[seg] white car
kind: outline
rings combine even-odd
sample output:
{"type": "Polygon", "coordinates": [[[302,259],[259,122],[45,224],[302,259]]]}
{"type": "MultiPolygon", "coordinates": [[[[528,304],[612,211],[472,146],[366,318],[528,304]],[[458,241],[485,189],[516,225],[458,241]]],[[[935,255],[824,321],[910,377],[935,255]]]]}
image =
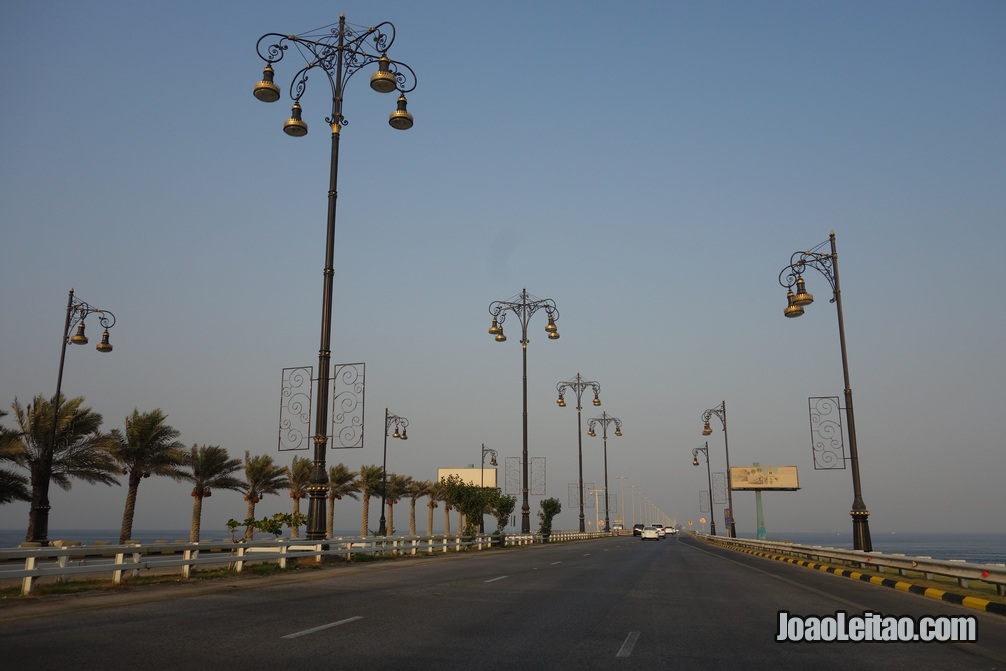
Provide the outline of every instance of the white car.
{"type": "Polygon", "coordinates": [[[661,538],[666,538],[666,531],[663,525],[656,522],[653,526],[657,529],[658,537],[661,538]]]}
{"type": "Polygon", "coordinates": [[[657,528],[651,525],[648,525],[643,528],[641,532],[641,540],[659,540],[659,534],[657,528]]]}

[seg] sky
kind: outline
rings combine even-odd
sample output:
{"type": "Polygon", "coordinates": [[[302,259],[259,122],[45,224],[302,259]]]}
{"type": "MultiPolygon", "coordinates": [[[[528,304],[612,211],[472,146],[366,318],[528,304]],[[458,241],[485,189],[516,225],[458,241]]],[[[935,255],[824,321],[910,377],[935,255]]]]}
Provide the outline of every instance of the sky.
{"type": "MultiPolygon", "coordinates": [[[[322,76],[312,76],[301,102],[309,134],[295,139],[282,133],[297,54],[275,65],[282,101],[267,106],[251,96],[263,66],[254,45],[264,33],[299,34],[338,22],[340,11],[357,27],[392,21],[398,32],[388,56],[411,66],[419,80],[407,99],[416,126],[402,133],[386,123],[396,101],[369,90],[363,70],[347,84],[340,150],[332,339],[333,363],[366,363],[365,437],[362,449],[328,451],[327,464],[381,464],[383,410],[409,418],[409,440],[388,442],[388,471],[433,480],[439,468],[479,465],[483,443],[505,459],[522,456],[521,346],[512,316],[502,345],[489,336],[489,304],[527,291],[558,306],[560,340],[547,340],[543,312],[531,317],[527,352],[529,456],[544,458],[546,493],[564,504],[553,528],[577,528],[568,486],[578,481],[577,413],[556,405],[556,383],[581,375],[600,384],[603,406],[583,408],[583,480],[604,486],[604,441],[586,436],[586,421],[605,412],[621,419],[623,436],[607,439],[608,489],[618,499],[610,517],[630,522],[643,497],[680,524],[698,523],[707,469],[692,466],[692,449],[704,445],[702,411],[726,402],[731,465],[796,465],[801,490],[763,494],[767,530],[851,533],[852,471],[814,469],[807,398],[843,394],[837,314],[826,277],[809,269],[806,286],[818,299],[799,320],[785,319],[780,273],[793,255],[836,236],[863,492],[873,534],[908,531],[1006,531],[1006,451],[1000,422],[1006,397],[1006,312],[997,294],[1006,239],[1006,5],[999,2],[593,2],[299,2],[295,8],[262,2],[8,1],[0,26],[0,53],[9,86],[0,103],[0,306],[0,407],[55,392],[67,292],[116,316],[109,356],[81,346],[68,348],[62,389],[102,414],[110,430],[134,410],[163,409],[185,445],[221,445],[234,457],[269,453],[281,464],[308,453],[277,450],[282,369],[317,365],[329,171],[331,91],[322,76]]],[[[49,529],[118,529],[126,488],[77,483],[67,492],[53,488],[49,529]]],[[[141,483],[133,529],[187,529],[192,511],[189,485],[152,477],[141,483]]],[[[203,505],[202,529],[217,530],[246,512],[240,493],[219,491],[203,505]]],[[[733,493],[737,531],[750,534],[756,527],[754,494],[733,493]]],[[[359,530],[361,503],[345,500],[336,505],[336,529],[359,530]]],[[[0,529],[26,528],[28,503],[0,505],[0,529]]],[[[723,431],[707,439],[713,472],[725,472],[723,431]]],[[[290,499],[280,494],[258,504],[261,514],[290,511],[290,499]]],[[[398,506],[395,527],[407,526],[407,506],[398,506]]],[[[96,343],[101,329],[91,316],[87,331],[96,343]]],[[[541,497],[531,496],[532,527],[541,497]]]]}

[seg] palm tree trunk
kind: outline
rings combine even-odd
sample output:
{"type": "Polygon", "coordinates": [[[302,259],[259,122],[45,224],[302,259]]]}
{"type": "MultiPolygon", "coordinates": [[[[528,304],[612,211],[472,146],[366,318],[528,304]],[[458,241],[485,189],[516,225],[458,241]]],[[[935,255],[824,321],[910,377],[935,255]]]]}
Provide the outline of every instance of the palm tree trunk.
{"type": "Polygon", "coordinates": [[[369,512],[370,494],[364,491],[362,499],[362,516],[360,536],[365,538],[369,533],[369,512]]]}
{"type": "Polygon", "coordinates": [[[450,531],[450,507],[445,501],[444,505],[445,521],[445,528],[444,533],[449,535],[450,531]]]}
{"type": "Polygon", "coordinates": [[[409,533],[411,537],[416,535],[416,499],[410,499],[410,529],[409,533]]]}
{"type": "Polygon", "coordinates": [[[462,532],[463,520],[464,515],[460,509],[457,516],[457,530],[456,534],[460,536],[462,532]]]}
{"type": "MultiPolygon", "coordinates": [[[[248,500],[247,512],[246,519],[254,519],[255,515],[255,510],[256,504],[255,497],[250,497],[248,500]]],[[[244,537],[247,540],[252,540],[254,536],[255,527],[247,524],[244,537]]]]}
{"type": "Polygon", "coordinates": [[[387,531],[388,535],[394,535],[393,510],[393,502],[389,499],[387,502],[388,515],[387,524],[387,531]]]}
{"type": "MultiPolygon", "coordinates": [[[[295,495],[293,499],[293,513],[295,521],[298,517],[299,519],[300,509],[299,496],[295,495]]],[[[299,539],[299,524],[296,524],[290,528],[291,534],[291,539],[299,539]]]]}
{"type": "Polygon", "coordinates": [[[138,486],[141,475],[130,473],[129,476],[127,494],[120,531],[119,544],[123,544],[132,537],[132,525],[134,517],[138,486]]]}
{"type": "Polygon", "coordinates": [[[427,535],[432,537],[433,531],[434,502],[431,501],[428,505],[428,516],[427,535]]]}
{"type": "Polygon", "coordinates": [[[327,496],[328,502],[326,525],[326,538],[332,538],[334,533],[334,503],[336,499],[335,495],[330,491],[327,496]]]}
{"type": "Polygon", "coordinates": [[[198,542],[200,533],[201,517],[202,495],[196,495],[194,498],[194,502],[190,530],[190,542],[198,542]]]}

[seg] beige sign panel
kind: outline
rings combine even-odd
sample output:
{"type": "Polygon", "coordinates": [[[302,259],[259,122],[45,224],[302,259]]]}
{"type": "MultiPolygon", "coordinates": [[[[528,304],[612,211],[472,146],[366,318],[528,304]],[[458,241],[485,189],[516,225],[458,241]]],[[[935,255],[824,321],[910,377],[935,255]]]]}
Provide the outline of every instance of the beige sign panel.
{"type": "Polygon", "coordinates": [[[476,486],[497,487],[496,468],[492,467],[480,468],[471,467],[467,468],[438,468],[438,473],[437,478],[438,482],[452,475],[456,475],[460,477],[463,482],[476,486]]]}
{"type": "Polygon", "coordinates": [[[752,466],[750,467],[730,467],[730,487],[734,490],[799,490],[797,466],[752,466]]]}

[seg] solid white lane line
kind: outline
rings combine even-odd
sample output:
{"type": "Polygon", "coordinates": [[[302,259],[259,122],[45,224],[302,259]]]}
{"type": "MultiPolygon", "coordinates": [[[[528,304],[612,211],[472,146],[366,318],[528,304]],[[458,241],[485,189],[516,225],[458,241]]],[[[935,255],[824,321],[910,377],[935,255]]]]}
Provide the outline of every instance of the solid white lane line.
{"type": "Polygon", "coordinates": [[[616,657],[627,657],[631,656],[632,651],[641,633],[637,631],[635,632],[630,632],[624,642],[617,654],[616,657]]]}
{"type": "Polygon", "coordinates": [[[284,639],[290,639],[313,633],[352,622],[364,618],[361,616],[355,616],[343,620],[331,623],[310,629],[304,630],[283,636],[284,639]]]}
{"type": "Polygon", "coordinates": [[[508,577],[509,576],[500,576],[495,578],[484,581],[484,583],[489,583],[504,579],[508,577]]]}
{"type": "Polygon", "coordinates": [[[556,561],[554,562],[553,562],[549,565],[557,565],[563,563],[560,561],[556,561]]]}

